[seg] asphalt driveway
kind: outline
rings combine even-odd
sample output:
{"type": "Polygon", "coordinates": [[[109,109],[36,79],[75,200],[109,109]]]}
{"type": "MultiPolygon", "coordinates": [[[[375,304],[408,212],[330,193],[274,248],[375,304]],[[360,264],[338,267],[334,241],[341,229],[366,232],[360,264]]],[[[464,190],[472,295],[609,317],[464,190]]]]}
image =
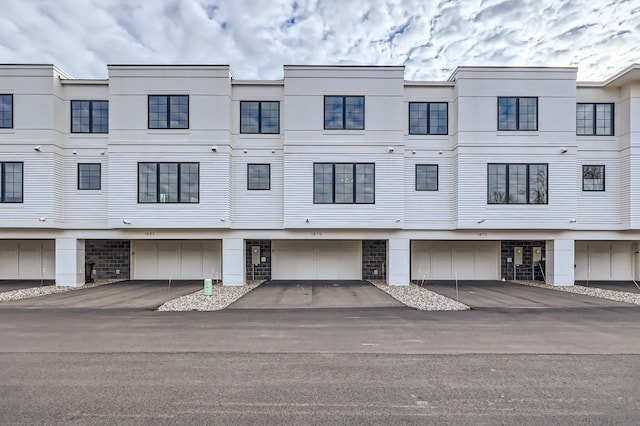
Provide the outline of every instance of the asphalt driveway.
{"type": "Polygon", "coordinates": [[[629,281],[591,281],[589,282],[581,281],[575,284],[580,285],[587,287],[592,287],[605,289],[609,290],[625,292],[639,294],[640,290],[633,282],[629,281]]]}
{"type": "MultiPolygon", "coordinates": [[[[40,280],[0,280],[0,293],[5,292],[36,287],[40,287],[40,280]]],[[[47,286],[55,284],[53,280],[49,279],[43,281],[43,286],[47,286]]]]}
{"type": "Polygon", "coordinates": [[[170,296],[168,292],[167,280],[131,280],[79,290],[53,294],[15,301],[0,303],[0,307],[41,308],[66,308],[98,309],[117,308],[153,309],[166,302],[168,298],[172,299],[192,293],[203,288],[203,280],[177,280],[172,282],[170,296]]]}

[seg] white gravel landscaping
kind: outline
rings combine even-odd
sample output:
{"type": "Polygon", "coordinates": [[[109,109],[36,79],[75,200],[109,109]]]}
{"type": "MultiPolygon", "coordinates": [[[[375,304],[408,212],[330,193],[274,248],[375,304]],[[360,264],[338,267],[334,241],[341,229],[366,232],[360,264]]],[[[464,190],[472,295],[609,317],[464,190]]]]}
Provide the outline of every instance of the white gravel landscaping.
{"type": "Polygon", "coordinates": [[[117,282],[124,281],[121,279],[117,279],[109,280],[106,279],[102,280],[97,280],[93,283],[88,283],[77,287],[73,287],[49,285],[41,287],[34,287],[4,292],[0,292],[0,302],[14,301],[51,294],[85,289],[117,282]]]}
{"type": "Polygon", "coordinates": [[[263,281],[250,281],[242,286],[225,286],[221,284],[217,284],[213,286],[213,296],[204,296],[204,289],[198,291],[169,301],[161,305],[156,309],[159,311],[213,311],[222,310],[250,291],[259,286],[263,281]]]}
{"type": "Polygon", "coordinates": [[[441,311],[464,310],[470,310],[469,306],[466,305],[431,291],[423,287],[412,283],[407,286],[391,286],[380,280],[368,280],[374,285],[408,307],[423,311],[441,311]]]}
{"type": "Polygon", "coordinates": [[[640,294],[627,292],[617,291],[593,287],[587,287],[578,285],[570,286],[555,286],[533,281],[522,281],[518,280],[513,282],[519,284],[562,291],[579,294],[592,296],[627,303],[640,305],[640,294]]]}

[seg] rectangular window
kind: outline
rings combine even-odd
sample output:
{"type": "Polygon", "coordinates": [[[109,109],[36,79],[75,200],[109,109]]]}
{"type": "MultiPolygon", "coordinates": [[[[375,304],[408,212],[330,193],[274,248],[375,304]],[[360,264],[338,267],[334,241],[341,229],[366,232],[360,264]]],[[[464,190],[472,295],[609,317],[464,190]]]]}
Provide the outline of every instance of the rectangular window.
{"type": "Polygon", "coordinates": [[[371,163],[314,163],[314,203],[319,204],[371,204],[375,203],[375,165],[371,163]]]}
{"type": "Polygon", "coordinates": [[[416,165],[416,191],[438,191],[438,165],[416,165]]]}
{"type": "Polygon", "coordinates": [[[364,130],[364,96],[324,96],[324,128],[329,130],[334,129],[364,130]]]}
{"type": "Polygon", "coordinates": [[[538,97],[498,97],[498,130],[511,130],[534,131],[538,128],[538,97]]]}
{"type": "Polygon", "coordinates": [[[148,95],[148,129],[189,129],[189,95],[148,95]]]}
{"type": "Polygon", "coordinates": [[[605,165],[582,165],[583,177],[583,191],[605,191],[605,165]]]}
{"type": "Polygon", "coordinates": [[[0,162],[0,202],[5,203],[23,203],[23,162],[0,162]]]}
{"type": "Polygon", "coordinates": [[[270,190],[270,164],[247,164],[247,190],[270,190]]]}
{"type": "Polygon", "coordinates": [[[409,102],[409,133],[423,135],[446,135],[448,131],[448,104],[445,102],[430,103],[422,102],[409,102]]]}
{"type": "Polygon", "coordinates": [[[279,127],[280,103],[276,101],[240,101],[240,133],[256,134],[260,133],[267,134],[277,134],[280,132],[279,127]]]}
{"type": "Polygon", "coordinates": [[[71,133],[108,133],[108,101],[85,101],[71,100],[71,133]]]}
{"type": "Polygon", "coordinates": [[[78,190],[101,190],[101,164],[97,163],[82,163],[78,165],[78,190]]]}
{"type": "Polygon", "coordinates": [[[614,105],[611,103],[578,103],[576,109],[576,131],[577,135],[601,135],[612,136],[614,133],[614,105]]]}
{"type": "Polygon", "coordinates": [[[488,164],[488,182],[487,186],[488,190],[487,199],[488,204],[548,204],[548,164],[488,164]]]}
{"type": "Polygon", "coordinates": [[[0,128],[13,128],[13,95],[3,94],[0,97],[0,128]]]}
{"type": "Polygon", "coordinates": [[[199,163],[138,163],[138,203],[199,203],[199,163]]]}

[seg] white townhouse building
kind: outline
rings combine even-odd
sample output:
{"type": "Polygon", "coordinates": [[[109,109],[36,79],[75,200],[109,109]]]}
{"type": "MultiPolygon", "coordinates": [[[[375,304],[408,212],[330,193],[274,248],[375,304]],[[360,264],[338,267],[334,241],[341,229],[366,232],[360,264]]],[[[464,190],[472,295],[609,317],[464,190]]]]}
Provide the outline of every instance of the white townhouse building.
{"type": "Polygon", "coordinates": [[[282,81],[237,81],[227,65],[109,65],[107,80],[74,79],[52,65],[0,65],[0,279],[55,279],[57,285],[77,286],[87,278],[178,279],[220,278],[227,285],[240,285],[250,279],[384,279],[396,286],[416,280],[543,278],[556,285],[572,285],[575,280],[629,280],[640,276],[640,65],[634,65],[603,82],[576,82],[576,67],[459,67],[447,81],[406,81],[402,66],[285,66],[282,81]]]}

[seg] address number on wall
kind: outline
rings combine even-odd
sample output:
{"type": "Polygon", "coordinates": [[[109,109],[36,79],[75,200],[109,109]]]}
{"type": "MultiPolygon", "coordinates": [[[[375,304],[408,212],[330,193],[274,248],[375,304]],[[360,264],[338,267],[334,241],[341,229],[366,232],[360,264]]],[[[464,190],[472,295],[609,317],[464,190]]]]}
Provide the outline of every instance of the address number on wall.
{"type": "Polygon", "coordinates": [[[483,237],[485,237],[489,234],[486,232],[478,232],[478,236],[483,237]]]}
{"type": "Polygon", "coordinates": [[[145,231],[144,234],[144,236],[149,237],[155,236],[155,232],[153,231],[145,231]]]}

